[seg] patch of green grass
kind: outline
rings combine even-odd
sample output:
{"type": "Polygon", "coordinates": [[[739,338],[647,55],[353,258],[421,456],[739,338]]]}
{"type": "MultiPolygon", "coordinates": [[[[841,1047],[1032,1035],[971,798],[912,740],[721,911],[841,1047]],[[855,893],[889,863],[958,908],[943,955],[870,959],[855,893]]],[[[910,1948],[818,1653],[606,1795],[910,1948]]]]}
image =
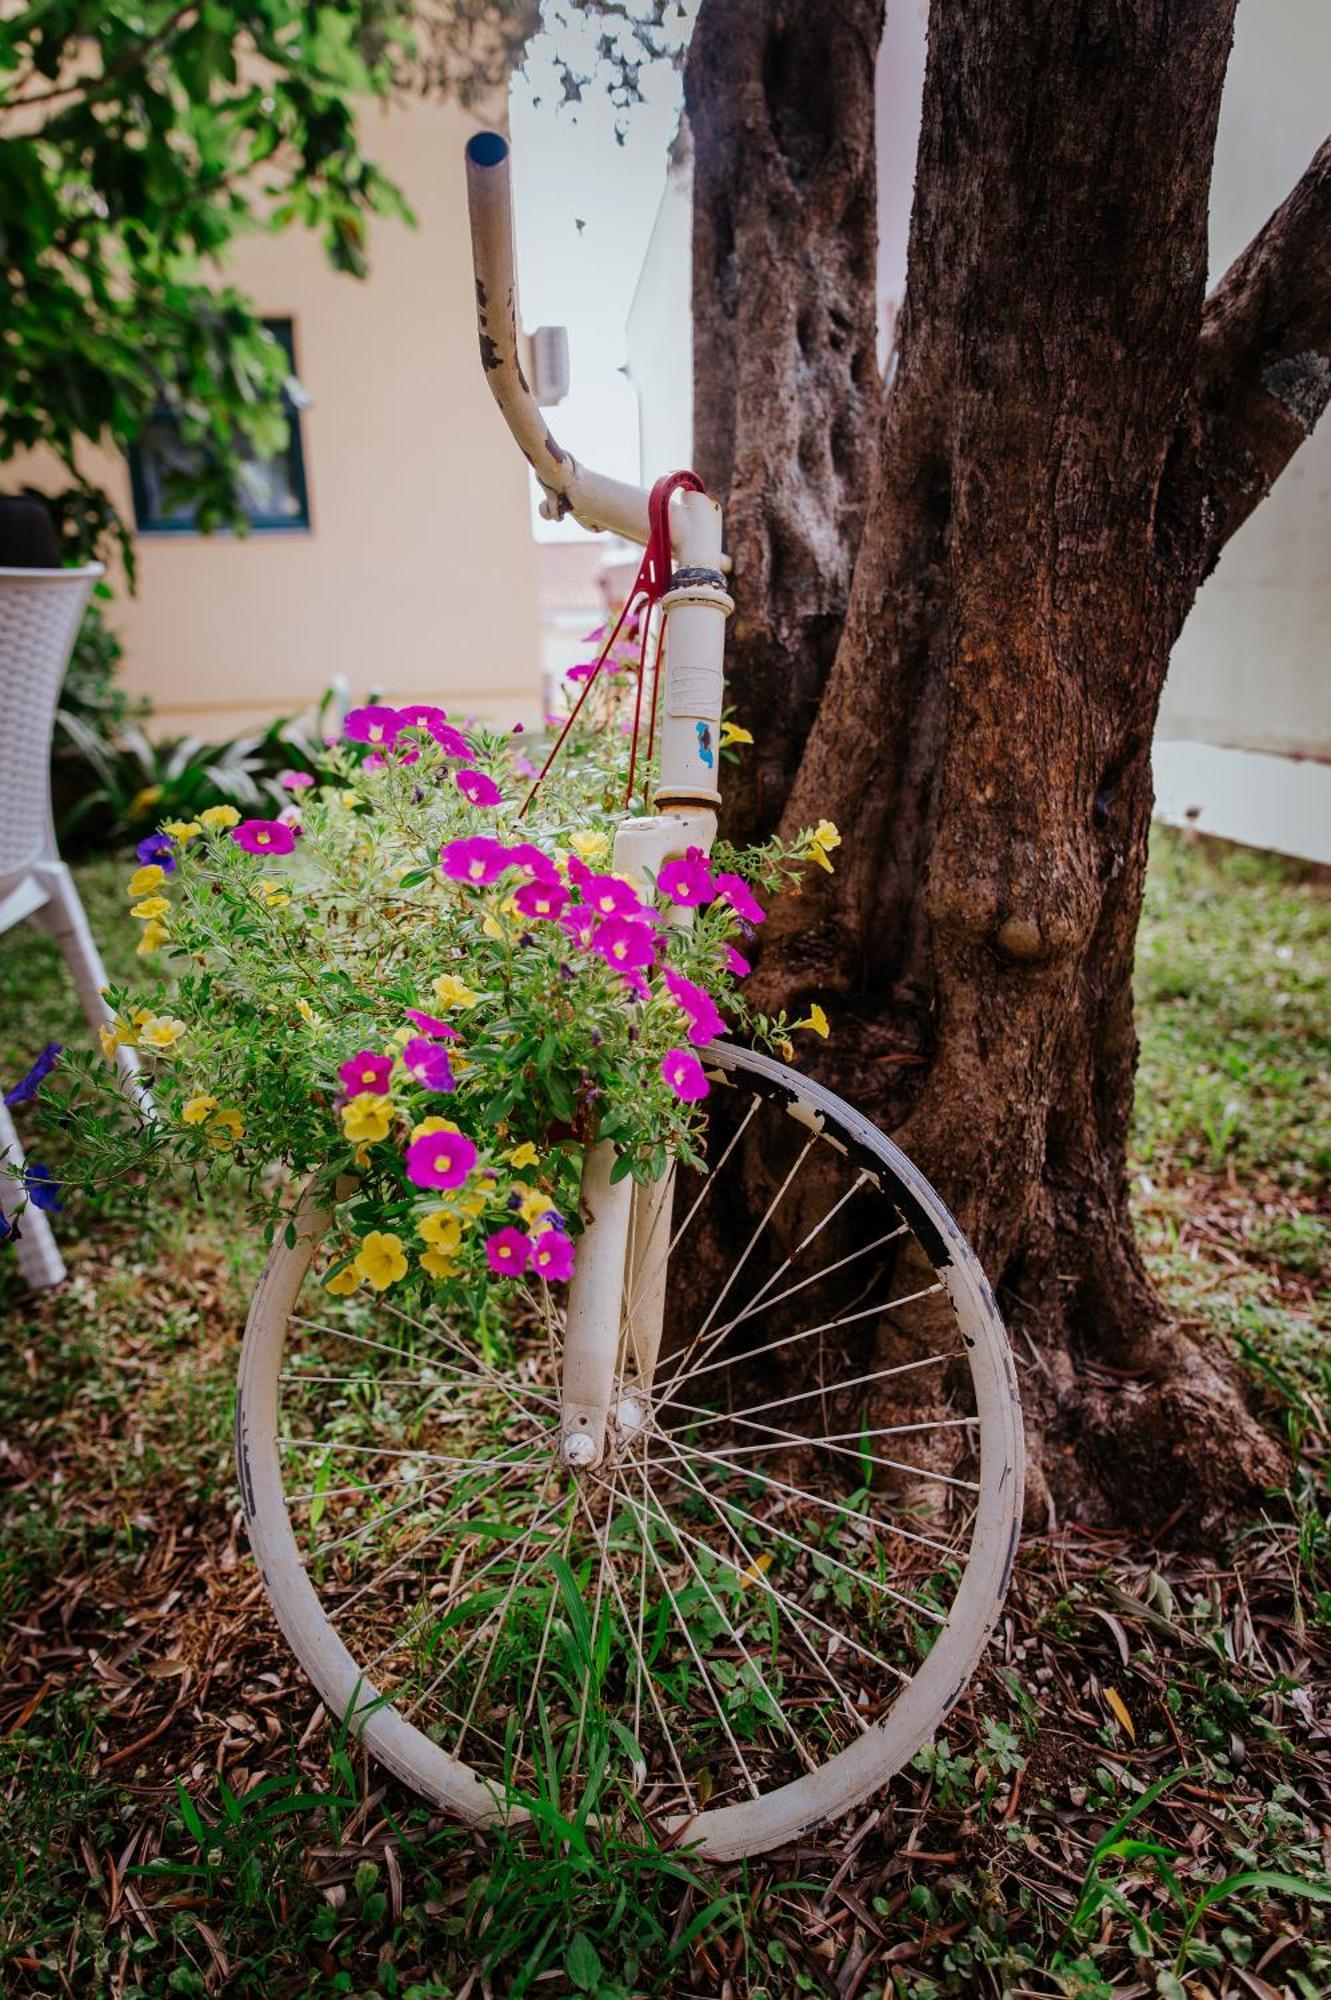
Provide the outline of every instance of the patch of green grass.
{"type": "Polygon", "coordinates": [[[1294,1189],[1322,1187],[1331,1173],[1331,1023],[1325,998],[1331,973],[1331,897],[1313,869],[1271,856],[1194,839],[1159,827],[1153,830],[1151,866],[1137,956],[1138,1022],[1141,1056],[1134,1136],[1135,1155],[1150,1169],[1258,1172],[1294,1189]]]}

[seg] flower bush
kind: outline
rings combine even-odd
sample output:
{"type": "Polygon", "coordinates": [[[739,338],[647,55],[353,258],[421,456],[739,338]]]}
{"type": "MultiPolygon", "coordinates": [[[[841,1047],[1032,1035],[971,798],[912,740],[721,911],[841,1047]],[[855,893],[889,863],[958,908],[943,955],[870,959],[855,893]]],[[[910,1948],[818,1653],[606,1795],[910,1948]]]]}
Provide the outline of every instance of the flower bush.
{"type": "MultiPolygon", "coordinates": [[[[163,972],[160,998],[110,993],[115,1021],[101,1032],[105,1056],[128,1044],[146,1057],[159,1118],[151,1142],[195,1170],[240,1171],[270,1219],[289,1211],[293,1185],[309,1181],[334,1218],[324,1282],[337,1295],[409,1285],[473,1287],[530,1275],[561,1283],[575,1268],[581,1152],[593,1134],[615,1142],[618,1174],[659,1178],[672,1157],[695,1163],[708,1082],[697,1048],[732,1031],[787,1050],[793,1027],[827,1033],[821,1008],[799,1023],[759,1016],[742,998],[746,946],[771,896],[827,860],[839,837],[827,823],[792,842],[671,859],[655,881],[632,882],[612,870],[613,831],[623,815],[623,735],[606,720],[580,735],[519,818],[532,769],[521,738],[456,727],[436,706],[354,709],[320,783],[300,782],[278,819],[246,818],[226,804],[163,825],[142,841],[126,890],[141,949],[163,972]]],[[[71,1111],[75,1124],[95,1119],[86,1100],[71,1111]]]]}

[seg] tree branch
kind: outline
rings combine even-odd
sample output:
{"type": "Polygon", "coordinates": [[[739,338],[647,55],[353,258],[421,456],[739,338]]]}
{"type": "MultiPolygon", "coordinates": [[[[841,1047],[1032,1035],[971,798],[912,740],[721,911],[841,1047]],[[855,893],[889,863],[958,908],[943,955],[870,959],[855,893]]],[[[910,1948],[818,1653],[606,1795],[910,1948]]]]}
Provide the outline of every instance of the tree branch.
{"type": "Polygon", "coordinates": [[[1226,542],[1261,501],[1331,400],[1331,141],[1325,141],[1298,184],[1230,268],[1207,301],[1204,312],[1196,380],[1196,474],[1200,476],[1201,577],[1209,573],[1226,542]]]}

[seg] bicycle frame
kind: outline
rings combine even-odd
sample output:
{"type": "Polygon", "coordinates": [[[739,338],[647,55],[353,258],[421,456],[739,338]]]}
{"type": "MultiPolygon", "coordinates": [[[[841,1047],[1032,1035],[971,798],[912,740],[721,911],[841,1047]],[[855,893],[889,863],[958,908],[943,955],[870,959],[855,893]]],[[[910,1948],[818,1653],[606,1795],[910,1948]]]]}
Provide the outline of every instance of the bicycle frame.
{"type": "MultiPolygon", "coordinates": [[[[589,1146],[582,1181],[583,1236],[568,1302],[562,1372],[560,1450],[571,1467],[594,1468],[619,1439],[633,1436],[647,1417],[664,1316],[673,1168],[651,1186],[610,1179],[616,1154],[608,1141],[589,1146]]],[[[681,490],[671,500],[672,579],[660,606],[664,621],[659,764],[653,815],[623,820],[612,851],[615,871],[644,885],[666,861],[694,848],[709,852],[716,833],[725,620],[734,607],[725,587],[721,508],[706,494],[681,490]]],[[[467,179],[482,365],[499,408],[543,491],[542,514],[555,521],[569,514],[591,532],[609,529],[644,547],[649,537],[648,492],[584,468],[555,441],[524,377],[519,359],[509,148],[500,135],[482,131],[467,146],[467,179]]],[[[692,912],[678,908],[669,920],[686,925],[692,912]]]]}

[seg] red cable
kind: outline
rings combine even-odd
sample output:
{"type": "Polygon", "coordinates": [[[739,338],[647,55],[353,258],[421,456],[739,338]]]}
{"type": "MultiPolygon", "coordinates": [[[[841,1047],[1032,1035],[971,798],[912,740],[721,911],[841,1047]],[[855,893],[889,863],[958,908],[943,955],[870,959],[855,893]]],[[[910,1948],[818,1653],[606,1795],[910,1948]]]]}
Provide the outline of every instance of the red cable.
{"type": "MultiPolygon", "coordinates": [[[[649,537],[637,576],[609,638],[605,642],[582,691],[516,817],[522,819],[552,765],[603,668],[631,609],[642,599],[643,637],[631,746],[628,798],[632,796],[640,731],[642,697],[651,610],[667,592],[673,563],[669,525],[669,501],[676,490],[704,491],[702,483],[691,471],[678,471],[656,480],[649,497],[649,537]]],[[[648,761],[654,744],[662,630],[658,632],[649,735],[648,761]]]]}

